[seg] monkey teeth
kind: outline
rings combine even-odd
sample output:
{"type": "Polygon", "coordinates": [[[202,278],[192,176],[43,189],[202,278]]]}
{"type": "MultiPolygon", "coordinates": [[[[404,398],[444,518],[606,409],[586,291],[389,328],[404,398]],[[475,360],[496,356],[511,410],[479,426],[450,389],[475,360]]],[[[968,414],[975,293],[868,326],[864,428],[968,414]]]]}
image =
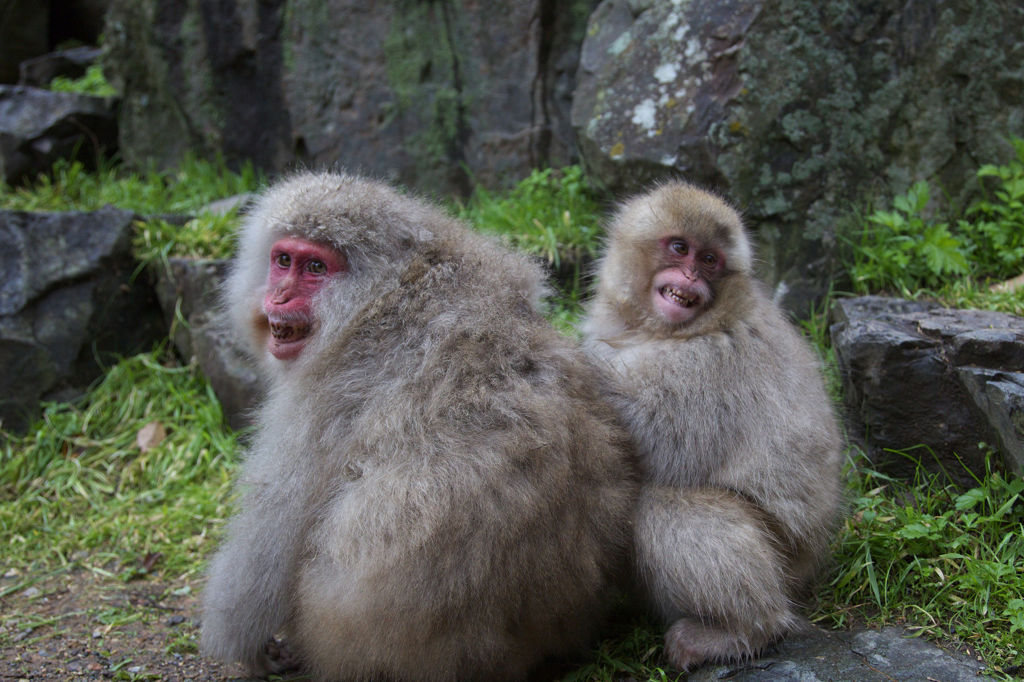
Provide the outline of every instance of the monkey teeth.
{"type": "Polygon", "coordinates": [[[699,303],[699,297],[691,293],[682,292],[668,285],[661,289],[661,293],[663,297],[674,302],[680,306],[688,308],[699,303]]]}
{"type": "Polygon", "coordinates": [[[291,325],[283,323],[269,323],[271,334],[275,340],[286,342],[298,340],[304,338],[310,334],[310,325],[291,325]]]}

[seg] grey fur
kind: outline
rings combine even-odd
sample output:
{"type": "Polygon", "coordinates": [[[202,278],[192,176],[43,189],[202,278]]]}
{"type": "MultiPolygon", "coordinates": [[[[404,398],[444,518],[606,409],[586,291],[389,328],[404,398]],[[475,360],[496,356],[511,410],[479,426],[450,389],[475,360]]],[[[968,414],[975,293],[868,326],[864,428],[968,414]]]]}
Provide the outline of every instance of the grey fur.
{"type": "Polygon", "coordinates": [[[237,263],[227,285],[226,301],[237,332],[247,338],[271,382],[240,477],[240,509],[212,563],[205,593],[201,648],[209,656],[242,663],[257,674],[275,669],[265,643],[279,633],[318,680],[521,680],[546,656],[572,653],[586,644],[599,620],[619,562],[627,557],[636,489],[627,436],[613,411],[600,400],[599,378],[579,351],[540,316],[543,273],[533,261],[475,233],[426,203],[400,194],[382,184],[341,174],[306,172],[273,187],[261,198],[242,229],[237,263]],[[299,357],[282,363],[264,351],[267,331],[259,319],[271,243],[288,234],[328,243],[345,253],[349,269],[316,295],[317,330],[299,357]]]}
{"type": "Polygon", "coordinates": [[[613,400],[637,442],[644,481],[636,524],[637,575],[654,611],[669,625],[665,651],[674,665],[685,670],[705,660],[744,658],[784,635],[800,622],[795,608],[826,556],[840,505],[841,439],[815,354],[753,278],[751,249],[738,214],[719,198],[682,182],[671,182],[624,204],[611,223],[607,251],[600,265],[598,288],[583,325],[585,350],[599,361],[617,387],[613,400]],[[683,326],[671,326],[653,312],[648,296],[657,267],[657,244],[667,236],[720,245],[726,256],[724,274],[715,284],[711,307],[683,326]]]}

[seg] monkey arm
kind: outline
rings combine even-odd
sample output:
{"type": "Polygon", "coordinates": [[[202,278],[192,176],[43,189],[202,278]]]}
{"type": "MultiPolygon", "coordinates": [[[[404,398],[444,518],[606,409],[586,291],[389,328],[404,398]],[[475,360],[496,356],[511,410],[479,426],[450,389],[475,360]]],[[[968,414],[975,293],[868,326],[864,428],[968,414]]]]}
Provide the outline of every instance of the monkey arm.
{"type": "Polygon", "coordinates": [[[287,618],[295,564],[302,551],[310,477],[282,471],[275,461],[264,457],[258,449],[251,457],[270,478],[240,481],[238,486],[244,490],[238,505],[242,511],[229,522],[225,540],[211,563],[204,598],[201,649],[205,654],[225,660],[240,662],[255,673],[274,672],[274,666],[267,656],[266,644],[279,630],[287,618]]]}

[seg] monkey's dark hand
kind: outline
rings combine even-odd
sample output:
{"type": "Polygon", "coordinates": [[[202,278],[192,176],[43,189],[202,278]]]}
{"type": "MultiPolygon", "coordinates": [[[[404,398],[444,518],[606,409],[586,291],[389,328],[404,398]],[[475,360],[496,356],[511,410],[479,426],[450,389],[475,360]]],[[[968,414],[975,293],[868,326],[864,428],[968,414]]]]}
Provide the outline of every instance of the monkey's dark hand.
{"type": "Polygon", "coordinates": [[[265,643],[264,650],[263,662],[266,672],[272,674],[281,674],[297,670],[302,666],[299,660],[284,641],[272,637],[265,643]]]}

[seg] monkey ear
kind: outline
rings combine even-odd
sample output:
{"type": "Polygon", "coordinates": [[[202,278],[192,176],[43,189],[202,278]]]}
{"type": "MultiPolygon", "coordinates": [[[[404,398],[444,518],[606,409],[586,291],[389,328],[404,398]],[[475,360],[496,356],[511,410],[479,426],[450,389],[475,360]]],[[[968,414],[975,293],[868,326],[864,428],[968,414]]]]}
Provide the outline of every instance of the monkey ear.
{"type": "Polygon", "coordinates": [[[753,272],[753,260],[754,256],[750,238],[744,226],[740,224],[738,231],[736,242],[731,259],[732,263],[727,262],[726,265],[729,269],[741,271],[748,274],[753,272]]]}

